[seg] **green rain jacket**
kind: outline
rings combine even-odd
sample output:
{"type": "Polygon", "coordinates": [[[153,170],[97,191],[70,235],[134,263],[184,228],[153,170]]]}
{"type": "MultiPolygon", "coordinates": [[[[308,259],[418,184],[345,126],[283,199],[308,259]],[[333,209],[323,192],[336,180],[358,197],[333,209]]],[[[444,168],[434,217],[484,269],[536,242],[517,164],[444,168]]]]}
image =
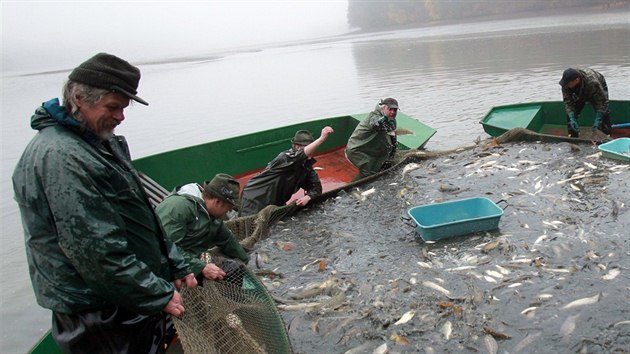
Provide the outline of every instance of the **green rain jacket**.
{"type": "Polygon", "coordinates": [[[117,306],[142,315],[156,314],[163,310],[174,294],[175,288],[171,282],[192,272],[172,243],[166,240],[158,219],[151,207],[131,162],[127,144],[123,136],[116,136],[102,143],[91,133],[80,128],[80,124],[62,108],[56,98],[43,104],[31,118],[31,127],[38,131],[26,148],[18,162],[12,177],[15,197],[20,209],[25,237],[26,254],[32,283],[38,303],[44,307],[60,313],[73,313],[98,310],[117,306]]]}
{"type": "Polygon", "coordinates": [[[192,183],[183,186],[179,186],[157,206],[156,211],[166,232],[167,237],[177,245],[179,251],[190,265],[194,274],[199,276],[206,264],[200,257],[202,253],[213,247],[217,246],[225,256],[236,258],[248,263],[248,255],[222,220],[214,217],[208,213],[202,198],[202,194],[199,184],[192,183]]]}
{"type": "Polygon", "coordinates": [[[395,134],[396,126],[396,120],[390,120],[382,114],[378,104],[375,109],[362,121],[357,125],[346,146],[346,156],[359,170],[362,177],[368,176],[379,172],[386,161],[392,157],[396,150],[397,142],[395,134]]]}

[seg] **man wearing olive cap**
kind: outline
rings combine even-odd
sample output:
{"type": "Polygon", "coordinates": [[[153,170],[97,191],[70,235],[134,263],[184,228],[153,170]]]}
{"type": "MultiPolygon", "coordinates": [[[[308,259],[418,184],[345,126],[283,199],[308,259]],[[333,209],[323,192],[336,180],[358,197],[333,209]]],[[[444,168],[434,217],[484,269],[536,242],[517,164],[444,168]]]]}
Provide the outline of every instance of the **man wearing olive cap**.
{"type": "Polygon", "coordinates": [[[282,152],[265,167],[265,169],[248,181],[243,190],[242,197],[242,204],[239,212],[240,216],[254,215],[268,205],[275,205],[280,206],[284,205],[290,200],[291,196],[301,188],[305,191],[305,195],[299,198],[295,202],[297,206],[305,206],[314,198],[322,194],[322,187],[320,179],[313,167],[316,161],[313,156],[317,148],[326,141],[328,137],[333,131],[332,127],[327,126],[322,129],[319,139],[314,139],[310,131],[302,130],[297,132],[291,141],[292,148],[282,152]]]}
{"type": "Polygon", "coordinates": [[[114,55],[99,53],[80,65],[71,72],[63,90],[63,105],[56,99],[49,100],[36,110],[31,119],[31,127],[38,132],[25,149],[17,164],[12,177],[15,199],[19,205],[24,230],[27,259],[32,283],[38,304],[52,311],[52,336],[64,353],[155,353],[164,349],[165,331],[170,315],[181,316],[185,311],[177,289],[183,281],[189,287],[196,286],[196,281],[188,265],[172,243],[168,241],[131,162],[128,146],[123,136],[114,135],[114,129],[125,119],[124,111],[132,99],[147,106],[146,101],[136,96],[140,77],[139,69],[114,55]]]}
{"type": "Polygon", "coordinates": [[[387,98],[382,100],[378,103],[373,111],[369,113],[367,117],[357,125],[346,146],[346,156],[359,170],[359,175],[354,179],[357,180],[372,175],[384,169],[389,167],[397,149],[397,142],[396,131],[397,125],[396,118],[398,107],[398,102],[393,98],[387,98]]]}
{"type": "Polygon", "coordinates": [[[602,74],[594,70],[586,68],[580,69],[569,68],[564,71],[559,84],[562,88],[563,99],[567,116],[567,128],[569,136],[574,137],[579,137],[579,126],[578,122],[579,116],[586,103],[589,102],[595,111],[595,116],[592,129],[600,130],[606,134],[610,134],[611,130],[608,91],[606,80],[602,74]]]}
{"type": "Polygon", "coordinates": [[[191,266],[193,273],[197,276],[198,282],[204,279],[221,280],[226,275],[223,269],[212,263],[208,264],[200,259],[200,255],[216,245],[225,256],[239,259],[244,262],[248,263],[248,256],[246,252],[223,221],[223,217],[230,211],[239,208],[240,183],[233,177],[222,173],[216,175],[212,180],[201,185],[194,183],[179,186],[155,208],[169,239],[176,244],[180,252],[191,266]]]}

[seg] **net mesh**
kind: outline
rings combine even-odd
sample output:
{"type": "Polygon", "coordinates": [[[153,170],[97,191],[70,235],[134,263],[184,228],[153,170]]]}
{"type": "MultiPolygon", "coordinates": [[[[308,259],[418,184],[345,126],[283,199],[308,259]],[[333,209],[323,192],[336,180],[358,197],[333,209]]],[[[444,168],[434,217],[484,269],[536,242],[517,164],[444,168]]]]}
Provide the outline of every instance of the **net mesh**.
{"type": "Polygon", "coordinates": [[[222,259],[213,256],[211,260],[226,272],[226,277],[220,281],[204,281],[201,285],[191,289],[182,288],[181,293],[187,311],[181,318],[172,318],[185,353],[293,353],[284,324],[272,298],[264,286],[248,268],[238,261],[222,259]]]}

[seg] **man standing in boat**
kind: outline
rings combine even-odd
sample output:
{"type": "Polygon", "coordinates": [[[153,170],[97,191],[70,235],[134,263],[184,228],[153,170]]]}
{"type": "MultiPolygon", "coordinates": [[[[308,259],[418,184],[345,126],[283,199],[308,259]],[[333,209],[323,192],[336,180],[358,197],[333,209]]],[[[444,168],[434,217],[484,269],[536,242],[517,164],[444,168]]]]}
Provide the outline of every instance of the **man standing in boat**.
{"type": "Polygon", "coordinates": [[[38,304],[52,310],[52,336],[64,353],[156,353],[164,350],[165,331],[170,315],[179,316],[185,312],[177,287],[183,282],[191,288],[197,284],[190,268],[171,242],[167,240],[131,162],[128,146],[123,136],[115,136],[114,129],[125,119],[124,110],[132,100],[145,105],[149,104],[136,95],[140,77],[139,69],[114,55],[100,53],[81,64],[71,72],[63,90],[63,106],[56,98],[43,103],[31,118],[31,126],[37,133],[26,148],[17,164],[12,177],[15,199],[19,205],[24,229],[26,252],[32,283],[38,304]]]}
{"type": "Polygon", "coordinates": [[[604,76],[600,73],[591,69],[580,69],[568,68],[563,73],[563,75],[559,83],[562,88],[563,99],[567,116],[567,128],[570,137],[579,137],[579,129],[578,118],[586,102],[589,102],[593,107],[595,111],[595,117],[592,129],[597,129],[609,135],[611,131],[611,127],[609,107],[608,88],[604,76]]]}
{"type": "Polygon", "coordinates": [[[191,266],[193,272],[200,283],[205,279],[216,280],[222,280],[226,275],[225,271],[212,263],[207,264],[200,258],[201,254],[213,247],[217,246],[225,256],[239,259],[247,264],[249,258],[246,252],[223,221],[223,217],[230,211],[239,207],[240,184],[233,176],[219,173],[210,181],[206,181],[202,186],[196,183],[192,183],[177,187],[156,208],[156,212],[159,216],[168,238],[175,243],[179,251],[191,266]]]}
{"type": "Polygon", "coordinates": [[[356,180],[372,175],[382,170],[390,167],[397,148],[397,144],[396,129],[397,125],[396,118],[398,107],[398,102],[393,98],[386,98],[378,103],[374,110],[362,121],[357,125],[346,146],[346,157],[358,168],[360,173],[355,179],[356,180]]]}
{"type": "Polygon", "coordinates": [[[320,137],[316,140],[308,130],[301,130],[297,132],[292,140],[292,148],[282,152],[273,160],[269,162],[265,169],[248,181],[243,190],[239,216],[253,215],[268,205],[276,205],[281,206],[287,203],[293,194],[301,188],[305,190],[305,195],[299,198],[295,202],[297,206],[305,206],[314,198],[322,194],[322,184],[313,166],[316,161],[313,157],[316,150],[334,131],[331,127],[327,126],[322,129],[320,137]]]}

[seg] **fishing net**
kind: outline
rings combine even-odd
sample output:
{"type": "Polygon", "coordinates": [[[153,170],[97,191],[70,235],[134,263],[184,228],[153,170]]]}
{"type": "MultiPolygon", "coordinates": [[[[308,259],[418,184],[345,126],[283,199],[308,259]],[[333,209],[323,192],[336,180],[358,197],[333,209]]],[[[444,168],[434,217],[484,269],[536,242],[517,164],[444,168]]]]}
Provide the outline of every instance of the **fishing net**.
{"type": "Polygon", "coordinates": [[[211,260],[226,272],[226,277],[220,281],[205,280],[202,285],[191,289],[182,288],[181,293],[187,311],[182,317],[173,319],[179,338],[186,353],[219,353],[224,354],[249,353],[293,353],[284,324],[272,298],[264,286],[250,270],[240,262],[212,256],[211,260]]]}

